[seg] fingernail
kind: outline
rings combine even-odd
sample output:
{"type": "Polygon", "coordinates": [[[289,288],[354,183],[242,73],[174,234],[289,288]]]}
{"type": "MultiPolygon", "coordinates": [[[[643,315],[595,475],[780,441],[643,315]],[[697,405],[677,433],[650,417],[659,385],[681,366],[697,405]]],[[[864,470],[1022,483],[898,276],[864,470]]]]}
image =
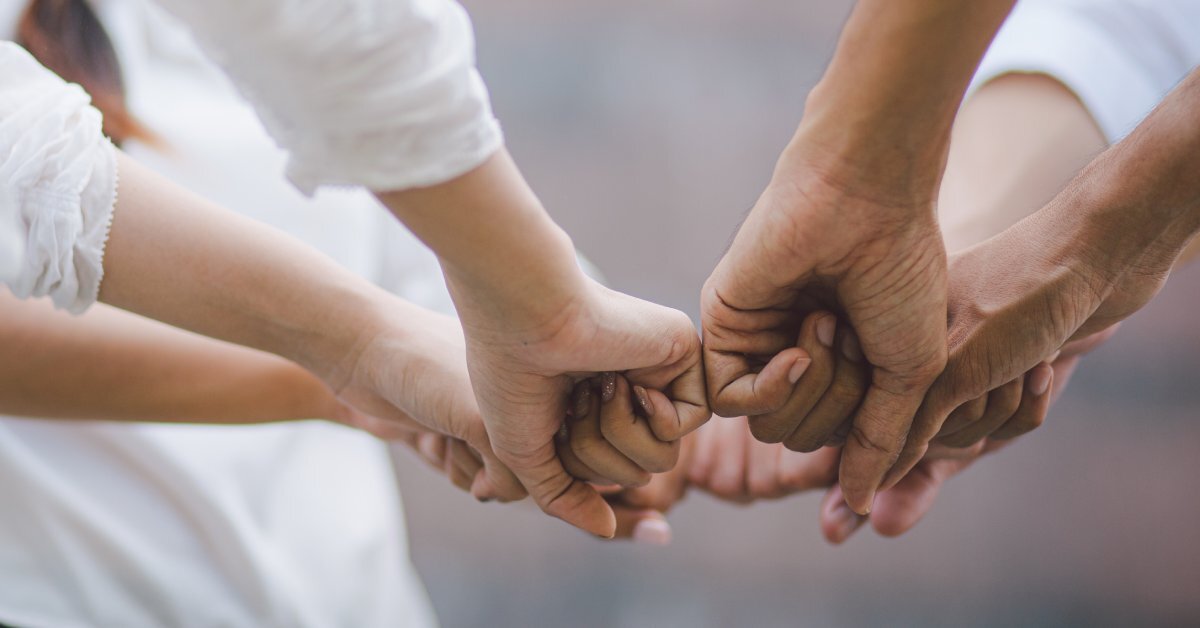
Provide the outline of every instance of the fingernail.
{"type": "Polygon", "coordinates": [[[788,374],[788,379],[790,383],[794,385],[798,382],[809,367],[812,361],[810,357],[805,356],[796,359],[788,374]]]}
{"type": "Polygon", "coordinates": [[[587,416],[591,407],[591,396],[592,394],[590,386],[584,385],[579,390],[576,396],[574,406],[573,417],[577,419],[581,419],[587,416]]]}
{"type": "Polygon", "coordinates": [[[823,345],[832,348],[836,329],[836,319],[831,316],[825,316],[817,324],[816,333],[818,341],[823,345]]]}
{"type": "Polygon", "coordinates": [[[601,375],[601,400],[606,403],[610,401],[614,398],[616,389],[616,372],[606,372],[601,375]]]}
{"type": "Polygon", "coordinates": [[[633,390],[638,404],[645,414],[647,418],[653,416],[653,405],[652,405],[645,388],[641,386],[634,386],[633,390]]]}
{"type": "Polygon", "coordinates": [[[1052,370],[1042,365],[1038,365],[1034,370],[1030,377],[1029,385],[1031,393],[1036,396],[1042,396],[1049,390],[1052,374],[1052,370]]]}
{"type": "Polygon", "coordinates": [[[855,335],[851,334],[846,334],[842,344],[842,352],[845,357],[852,361],[857,362],[863,358],[861,347],[855,335]]]}
{"type": "Polygon", "coordinates": [[[862,512],[857,512],[849,502],[845,501],[847,508],[863,516],[869,515],[872,509],[875,498],[875,493],[873,490],[868,496],[866,503],[867,504],[862,512]]]}
{"type": "Polygon", "coordinates": [[[867,518],[854,513],[849,507],[843,503],[836,505],[831,513],[831,521],[834,527],[834,533],[839,543],[844,541],[860,527],[865,522],[867,518]]]}
{"type": "Polygon", "coordinates": [[[656,519],[646,519],[637,523],[633,531],[632,537],[635,542],[656,545],[668,545],[672,539],[672,532],[668,523],[662,520],[656,519]]]}

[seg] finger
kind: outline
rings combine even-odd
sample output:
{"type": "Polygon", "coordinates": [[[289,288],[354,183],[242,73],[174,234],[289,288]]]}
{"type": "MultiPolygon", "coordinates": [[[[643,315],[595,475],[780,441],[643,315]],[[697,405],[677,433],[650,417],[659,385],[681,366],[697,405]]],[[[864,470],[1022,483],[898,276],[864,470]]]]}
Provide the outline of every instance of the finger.
{"type": "MultiPolygon", "coordinates": [[[[913,417],[924,396],[924,388],[912,386],[905,382],[897,382],[892,376],[880,374],[877,368],[872,383],[856,416],[843,450],[839,474],[840,485],[850,508],[860,514],[869,514],[874,497],[884,478],[896,463],[908,437],[913,417]]],[[[930,436],[924,442],[914,444],[922,453],[930,436]]]]}
{"type": "Polygon", "coordinates": [[[926,460],[921,462],[894,487],[880,493],[870,518],[872,525],[879,534],[886,537],[895,537],[905,533],[918,523],[932,507],[945,480],[970,465],[974,459],[967,460],[926,460]]]}
{"type": "Polygon", "coordinates": [[[835,430],[828,440],[827,446],[832,447],[841,448],[845,443],[850,431],[853,426],[853,415],[844,420],[835,430]]]}
{"type": "MultiPolygon", "coordinates": [[[[789,378],[790,393],[786,401],[774,411],[749,416],[749,423],[751,431],[756,439],[770,443],[781,442],[803,422],[832,382],[836,360],[832,348],[836,332],[836,317],[826,312],[810,314],[803,322],[799,333],[798,344],[810,358],[810,363],[794,382],[789,378]]],[[[797,375],[794,370],[789,377],[797,375]]]]}
{"type": "Polygon", "coordinates": [[[983,453],[989,444],[989,440],[984,440],[964,448],[959,448],[947,446],[936,441],[931,442],[922,460],[941,459],[969,459],[977,457],[983,453]]]}
{"type": "Polygon", "coordinates": [[[589,533],[605,538],[612,538],[615,532],[615,516],[611,508],[599,494],[585,482],[576,480],[567,474],[556,454],[553,443],[549,441],[530,451],[519,454],[496,452],[528,490],[530,495],[543,511],[589,533]]]}
{"type": "Polygon", "coordinates": [[[742,354],[724,353],[706,349],[704,367],[707,372],[710,401],[713,412],[722,417],[763,414],[780,408],[789,398],[795,381],[799,380],[812,361],[801,348],[791,347],[776,354],[758,371],[752,370],[749,360],[742,354]]]}
{"type": "Polygon", "coordinates": [[[1080,362],[1080,357],[1068,357],[1058,359],[1051,364],[1054,372],[1050,395],[1050,404],[1054,404],[1062,395],[1069,383],[1080,362]]]}
{"type": "Polygon", "coordinates": [[[1021,400],[1019,407],[1010,420],[992,433],[991,438],[997,440],[1005,440],[1017,437],[1039,427],[1044,422],[1052,396],[1054,372],[1050,365],[1042,363],[1032,369],[1025,377],[1025,393],[1021,400]]]}
{"type": "Polygon", "coordinates": [[[622,490],[620,486],[612,484],[605,478],[588,466],[576,456],[570,445],[571,426],[575,419],[576,414],[586,416],[590,402],[586,396],[591,396],[590,382],[585,380],[577,383],[573,391],[568,408],[567,417],[556,434],[555,439],[556,452],[568,474],[578,479],[593,484],[602,495],[610,491],[618,492],[622,490]]]}
{"type": "MultiPolygon", "coordinates": [[[[891,488],[925,457],[932,441],[937,435],[951,413],[961,405],[961,401],[953,401],[947,396],[952,388],[946,377],[952,367],[948,367],[946,371],[929,390],[921,402],[909,428],[909,432],[898,455],[895,462],[885,476],[878,490],[883,491],[891,488]]],[[[981,395],[984,403],[987,395],[981,395]]]]}
{"type": "Polygon", "coordinates": [[[623,490],[620,494],[609,499],[610,503],[618,504],[628,507],[656,510],[661,513],[667,513],[684,497],[687,487],[686,475],[683,469],[674,469],[668,472],[655,475],[647,486],[623,490]]]}
{"type": "Polygon", "coordinates": [[[447,450],[447,464],[448,474],[455,486],[465,491],[470,492],[474,481],[479,472],[483,470],[483,464],[473,453],[465,443],[456,439],[448,439],[447,450]]]}
{"type": "Polygon", "coordinates": [[[988,402],[988,395],[982,395],[961,404],[951,412],[942,425],[938,435],[949,435],[957,432],[981,419],[987,410],[988,402]]]}
{"type": "Polygon", "coordinates": [[[986,409],[979,420],[953,433],[938,437],[936,441],[951,447],[968,447],[979,442],[1013,418],[1021,403],[1024,377],[1020,377],[988,393],[986,409]]]}
{"type": "Polygon", "coordinates": [[[446,437],[440,434],[430,432],[426,432],[419,435],[417,450],[423,460],[439,471],[443,471],[446,455],[446,437]]]}
{"type": "Polygon", "coordinates": [[[493,449],[491,442],[482,421],[471,422],[462,437],[455,440],[461,440],[482,461],[483,470],[475,474],[470,490],[471,494],[478,500],[483,501],[497,500],[501,502],[509,502],[521,500],[528,496],[524,486],[512,470],[501,460],[493,449]]]}
{"type": "Polygon", "coordinates": [[[621,490],[619,486],[613,484],[579,460],[571,448],[568,433],[564,428],[563,436],[556,439],[556,451],[567,473],[577,479],[599,486],[611,487],[616,490],[621,490]]]}
{"type": "MultiPolygon", "coordinates": [[[[468,492],[471,490],[471,486],[474,476],[466,474],[461,466],[456,463],[452,455],[447,455],[444,462],[443,470],[445,474],[454,486],[468,492]]],[[[448,445],[448,449],[452,447],[452,443],[448,445]]]]}
{"type": "Polygon", "coordinates": [[[780,484],[781,474],[779,468],[781,453],[786,450],[777,444],[763,443],[753,438],[745,438],[746,458],[746,486],[748,493],[747,498],[751,500],[758,499],[775,499],[783,493],[780,484]]]}
{"type": "Polygon", "coordinates": [[[834,485],[829,490],[820,505],[820,525],[822,533],[828,542],[838,545],[844,542],[851,536],[867,521],[867,517],[857,514],[849,508],[839,486],[834,485]]]}
{"type": "Polygon", "coordinates": [[[715,496],[727,500],[741,503],[746,501],[745,442],[750,434],[744,420],[721,421],[722,432],[717,443],[716,453],[708,484],[703,487],[715,496]]]}
{"type": "Polygon", "coordinates": [[[602,396],[592,391],[586,381],[582,388],[577,387],[578,395],[569,424],[569,445],[576,458],[602,478],[605,483],[614,483],[624,486],[642,486],[649,482],[651,474],[637,465],[606,440],[601,430],[600,423],[602,396]]]}
{"type": "Polygon", "coordinates": [[[836,483],[841,452],[839,448],[827,447],[811,453],[794,452],[785,449],[781,450],[779,463],[780,483],[783,496],[819,488],[828,488],[836,483]]]}
{"type": "Polygon", "coordinates": [[[652,545],[669,545],[672,539],[672,531],[664,516],[655,510],[642,509],[619,505],[615,505],[614,510],[616,521],[616,532],[614,538],[619,539],[630,539],[637,543],[652,545]]]}
{"type": "Polygon", "coordinates": [[[448,456],[463,472],[472,477],[477,473],[481,471],[484,467],[481,457],[467,444],[457,439],[450,439],[448,446],[448,456]]]}
{"type": "Polygon", "coordinates": [[[707,487],[709,483],[711,474],[715,467],[717,455],[717,446],[724,424],[735,419],[723,419],[719,418],[710,422],[695,433],[695,440],[694,449],[687,473],[689,482],[698,486],[707,487]]]}
{"type": "Polygon", "coordinates": [[[834,443],[835,435],[842,424],[851,417],[860,404],[866,392],[868,368],[854,332],[843,328],[838,345],[840,349],[835,355],[836,365],[831,383],[807,417],[784,441],[786,447],[792,451],[810,452],[834,443]]]}
{"type": "Polygon", "coordinates": [[[708,403],[704,366],[700,352],[696,351],[696,357],[681,374],[672,380],[666,388],[666,392],[671,402],[670,412],[664,414],[654,405],[655,413],[647,417],[654,434],[662,441],[676,441],[697,429],[710,419],[712,413],[708,403]]]}
{"type": "Polygon", "coordinates": [[[673,469],[679,457],[680,441],[665,442],[658,439],[647,422],[635,414],[633,399],[635,394],[641,408],[651,404],[647,391],[639,386],[632,390],[624,377],[617,376],[614,381],[613,393],[606,402],[602,396],[599,426],[603,438],[638,467],[651,473],[662,473],[673,469]]]}

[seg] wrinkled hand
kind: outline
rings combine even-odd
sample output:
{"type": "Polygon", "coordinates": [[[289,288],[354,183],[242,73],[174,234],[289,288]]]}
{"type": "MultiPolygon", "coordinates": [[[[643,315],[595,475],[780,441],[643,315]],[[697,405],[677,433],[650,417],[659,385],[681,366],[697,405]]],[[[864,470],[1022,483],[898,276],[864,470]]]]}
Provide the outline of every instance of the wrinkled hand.
{"type": "MultiPolygon", "coordinates": [[[[994,436],[965,448],[948,447],[935,441],[929,448],[924,458],[894,486],[881,492],[869,517],[862,517],[847,508],[838,487],[833,486],[822,501],[820,515],[822,533],[830,543],[840,544],[845,541],[868,520],[878,533],[887,537],[899,536],[913,528],[932,507],[944,483],[965,470],[981,457],[1005,447],[1010,441],[994,436]]],[[[1058,399],[1068,384],[1082,357],[1110,338],[1116,327],[1111,327],[1106,331],[1066,344],[1057,359],[1050,363],[1052,387],[1044,404],[1022,400],[1020,405],[1035,411],[1037,406],[1042,406],[1041,414],[1022,419],[1034,427],[1042,424],[1046,408],[1058,399]]]]}
{"type": "Polygon", "coordinates": [[[898,197],[863,193],[800,162],[784,157],[772,181],[746,219],[732,245],[707,282],[702,295],[703,334],[709,392],[713,409],[722,416],[750,415],[755,437],[768,442],[792,442],[797,448],[810,449],[828,443],[846,416],[852,418],[839,474],[849,502],[856,511],[868,512],[874,493],[905,443],[910,423],[927,389],[944,367],[946,350],[946,258],[930,194],[898,197]],[[805,372],[815,341],[830,351],[838,340],[836,329],[848,325],[856,332],[870,370],[869,385],[862,405],[844,399],[828,401],[823,386],[832,376],[805,372]],[[811,331],[801,325],[807,316],[818,311],[833,312],[838,320],[817,320],[811,331]],[[800,377],[820,380],[815,391],[800,390],[800,377]],[[799,429],[803,438],[791,438],[799,429]]]}
{"type": "MultiPolygon", "coordinates": [[[[1052,360],[1067,342],[1100,333],[1141,308],[1163,287],[1175,257],[1148,250],[1137,263],[1116,270],[1106,266],[1108,260],[1096,255],[1088,234],[1074,227],[1070,216],[1079,210],[1057,201],[996,236],[953,256],[950,263],[949,340],[949,363],[928,394],[913,424],[912,435],[885,486],[895,483],[922,457],[929,440],[939,433],[963,447],[989,432],[988,418],[973,410],[959,411],[965,403],[1006,385],[1042,361],[1052,360]],[[965,429],[975,430],[956,440],[948,432],[965,429]]],[[[1049,384],[1044,377],[1027,382],[1039,389],[1049,384]]]]}
{"type": "MultiPolygon", "coordinates": [[[[613,511],[592,486],[567,474],[556,452],[555,439],[567,415],[568,399],[577,381],[610,371],[623,375],[620,399],[628,403],[631,392],[637,400],[650,434],[668,450],[677,447],[671,444],[703,424],[709,416],[704,386],[699,337],[685,314],[609,290],[586,278],[572,299],[550,321],[509,320],[503,312],[483,317],[465,307],[466,299],[458,300],[467,339],[467,354],[471,377],[497,456],[511,468],[543,511],[599,536],[612,537],[617,525],[613,511]]],[[[618,479],[634,485],[645,478],[632,474],[618,479]]]]}

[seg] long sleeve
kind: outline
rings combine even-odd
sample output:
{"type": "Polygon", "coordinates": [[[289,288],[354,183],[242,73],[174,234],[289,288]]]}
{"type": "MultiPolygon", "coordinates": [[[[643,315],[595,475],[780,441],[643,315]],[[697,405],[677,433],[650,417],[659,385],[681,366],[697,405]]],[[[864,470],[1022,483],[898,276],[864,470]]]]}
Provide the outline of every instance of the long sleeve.
{"type": "Polygon", "coordinates": [[[66,83],[31,57],[24,49],[10,42],[0,42],[0,280],[19,298],[50,296],[58,307],[79,313],[96,301],[103,270],[103,254],[116,197],[117,171],[115,148],[101,133],[101,114],[90,105],[90,99],[79,86],[66,83]]]}
{"type": "Polygon", "coordinates": [[[251,101],[269,133],[289,153],[287,176],[306,194],[322,184],[361,185],[380,192],[439,184],[473,169],[498,150],[503,141],[485,87],[475,67],[473,31],[465,10],[452,0],[158,0],[189,27],[201,47],[230,76],[240,91],[251,101]]]}

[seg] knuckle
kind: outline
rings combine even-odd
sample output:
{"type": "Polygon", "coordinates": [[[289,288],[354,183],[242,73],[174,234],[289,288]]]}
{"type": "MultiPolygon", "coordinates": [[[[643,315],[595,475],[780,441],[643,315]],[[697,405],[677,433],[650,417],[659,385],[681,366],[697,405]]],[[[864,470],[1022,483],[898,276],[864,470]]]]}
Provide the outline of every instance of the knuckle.
{"type": "Polygon", "coordinates": [[[856,423],[849,432],[848,439],[854,442],[863,450],[888,455],[893,462],[898,459],[901,449],[901,443],[894,439],[872,434],[862,426],[856,423]]]}
{"type": "Polygon", "coordinates": [[[790,427],[777,417],[768,415],[761,415],[749,417],[748,422],[749,428],[751,433],[755,439],[761,442],[771,444],[782,442],[787,435],[787,428],[790,427]]]}
{"type": "Polygon", "coordinates": [[[810,453],[816,451],[825,445],[828,440],[822,439],[819,435],[802,433],[798,431],[784,441],[784,446],[789,450],[802,453],[810,453]]]}

